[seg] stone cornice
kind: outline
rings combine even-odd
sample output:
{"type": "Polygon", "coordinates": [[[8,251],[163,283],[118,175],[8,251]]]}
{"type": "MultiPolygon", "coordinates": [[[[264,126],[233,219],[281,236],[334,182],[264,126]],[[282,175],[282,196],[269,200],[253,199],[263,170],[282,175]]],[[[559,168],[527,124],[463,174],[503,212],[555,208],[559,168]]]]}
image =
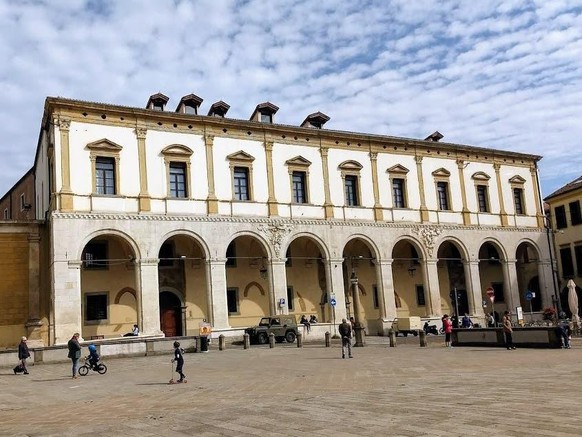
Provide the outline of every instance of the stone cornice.
{"type": "Polygon", "coordinates": [[[155,221],[213,223],[234,223],[262,224],[281,227],[302,225],[311,226],[315,225],[326,226],[359,227],[405,229],[411,233],[418,233],[425,229],[431,233],[436,229],[444,231],[483,231],[510,232],[545,233],[545,228],[486,226],[480,225],[470,226],[441,224],[399,223],[390,223],[367,221],[345,221],[337,219],[299,219],[244,217],[211,216],[199,215],[168,215],[146,214],[118,214],[110,213],[52,212],[50,220],[60,219],[67,220],[88,220],[155,221]]]}

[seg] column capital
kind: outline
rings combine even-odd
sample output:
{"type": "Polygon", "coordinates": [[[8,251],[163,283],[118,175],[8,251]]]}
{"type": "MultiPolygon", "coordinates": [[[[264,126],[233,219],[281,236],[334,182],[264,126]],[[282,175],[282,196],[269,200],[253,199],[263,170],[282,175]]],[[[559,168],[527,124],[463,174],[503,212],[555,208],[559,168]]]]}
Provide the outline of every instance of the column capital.
{"type": "Polygon", "coordinates": [[[320,148],[320,152],[322,156],[327,157],[328,155],[328,147],[321,146],[320,148]]]}
{"type": "Polygon", "coordinates": [[[465,161],[462,159],[457,159],[456,162],[458,169],[463,170],[465,167],[465,161]]]}
{"type": "Polygon", "coordinates": [[[394,259],[390,259],[386,258],[388,259],[377,259],[373,262],[376,264],[382,266],[392,266],[394,261],[394,259]]]}
{"type": "Polygon", "coordinates": [[[415,155],[415,161],[417,164],[421,164],[423,159],[423,156],[415,155]]]}
{"type": "Polygon", "coordinates": [[[371,160],[376,161],[378,157],[378,153],[376,152],[370,152],[369,155],[371,160]]]}
{"type": "Polygon", "coordinates": [[[493,166],[495,171],[498,172],[500,171],[501,164],[499,163],[494,163],[493,166]]]}
{"type": "Polygon", "coordinates": [[[205,138],[205,142],[206,146],[212,146],[214,141],[214,135],[207,134],[203,137],[205,138]]]}
{"type": "Polygon", "coordinates": [[[79,260],[72,260],[68,261],[68,268],[71,269],[79,269],[82,267],[83,261],[79,260]]]}
{"type": "Polygon", "coordinates": [[[69,119],[59,118],[57,121],[57,123],[61,131],[66,131],[68,132],[70,128],[71,120],[69,119]]]}
{"type": "Polygon", "coordinates": [[[269,152],[273,150],[273,141],[264,141],[264,146],[266,151],[270,151],[269,152]]]}
{"type": "Polygon", "coordinates": [[[434,259],[426,259],[425,262],[427,265],[436,265],[438,263],[438,259],[432,258],[434,259]]]}
{"type": "Polygon", "coordinates": [[[138,139],[146,140],[147,131],[147,128],[143,127],[136,127],[135,132],[138,139]]]}
{"type": "Polygon", "coordinates": [[[226,258],[212,258],[205,261],[212,266],[221,265],[225,265],[228,259],[226,258]]]}
{"type": "Polygon", "coordinates": [[[159,263],[159,259],[157,258],[141,258],[143,259],[136,260],[136,265],[137,263],[140,267],[143,266],[155,266],[157,267],[159,263]]]}

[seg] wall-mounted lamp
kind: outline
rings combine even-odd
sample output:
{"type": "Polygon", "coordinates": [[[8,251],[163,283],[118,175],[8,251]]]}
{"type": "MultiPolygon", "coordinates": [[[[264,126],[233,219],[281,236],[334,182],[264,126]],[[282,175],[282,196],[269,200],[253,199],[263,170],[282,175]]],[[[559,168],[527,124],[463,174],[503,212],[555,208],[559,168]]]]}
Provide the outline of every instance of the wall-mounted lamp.
{"type": "Polygon", "coordinates": [[[268,275],[268,270],[264,263],[264,259],[259,270],[260,276],[263,279],[267,279],[268,275]]]}
{"type": "Polygon", "coordinates": [[[411,265],[408,269],[408,273],[410,277],[414,277],[416,272],[416,268],[411,265]]]}

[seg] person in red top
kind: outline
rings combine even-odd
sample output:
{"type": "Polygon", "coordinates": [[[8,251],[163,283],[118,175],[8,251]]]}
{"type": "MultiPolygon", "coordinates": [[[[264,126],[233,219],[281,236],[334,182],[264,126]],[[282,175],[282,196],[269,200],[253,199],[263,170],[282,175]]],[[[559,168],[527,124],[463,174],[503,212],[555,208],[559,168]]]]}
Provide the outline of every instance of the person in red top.
{"type": "Polygon", "coordinates": [[[448,315],[446,313],[443,317],[443,327],[445,334],[445,347],[452,347],[451,342],[451,335],[453,326],[451,321],[448,315]]]}

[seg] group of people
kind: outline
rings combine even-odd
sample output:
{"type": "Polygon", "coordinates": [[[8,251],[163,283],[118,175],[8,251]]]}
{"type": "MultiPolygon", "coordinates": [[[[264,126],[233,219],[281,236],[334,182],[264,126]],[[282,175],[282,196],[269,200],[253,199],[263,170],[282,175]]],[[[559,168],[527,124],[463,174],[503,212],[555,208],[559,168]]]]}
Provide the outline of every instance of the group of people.
{"type": "Polygon", "coordinates": [[[307,317],[303,314],[300,319],[300,324],[303,324],[306,328],[308,333],[309,333],[311,328],[311,324],[315,324],[318,323],[317,317],[313,313],[310,317],[308,321],[307,317]]]}

